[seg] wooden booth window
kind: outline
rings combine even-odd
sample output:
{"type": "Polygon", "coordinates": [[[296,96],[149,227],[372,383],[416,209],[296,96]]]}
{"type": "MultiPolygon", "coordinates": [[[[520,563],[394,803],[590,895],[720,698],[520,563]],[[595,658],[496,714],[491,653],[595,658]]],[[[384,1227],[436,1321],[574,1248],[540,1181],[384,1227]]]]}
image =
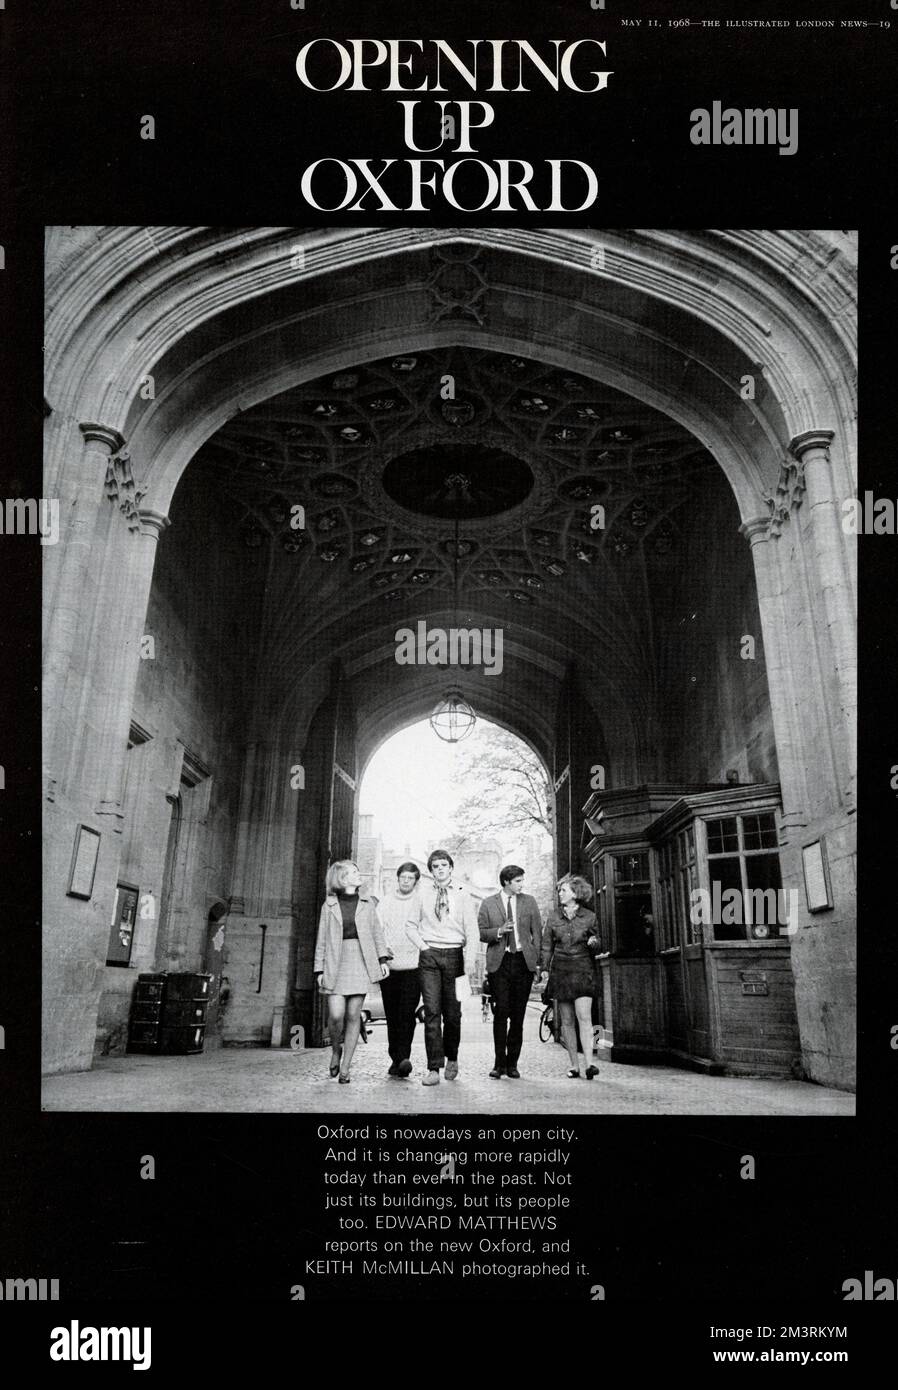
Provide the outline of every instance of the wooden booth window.
{"type": "Polygon", "coordinates": [[[660,913],[658,949],[662,951],[701,942],[701,926],[694,923],[692,917],[693,892],[698,882],[694,826],[690,824],[673,838],[662,844],[658,854],[660,913]]]}
{"type": "Polygon", "coordinates": [[[617,954],[644,954],[654,952],[653,930],[651,920],[652,900],[648,852],[630,852],[613,855],[614,881],[614,911],[617,954]]]}
{"type": "Polygon", "coordinates": [[[663,951],[678,947],[680,943],[680,926],[676,909],[675,856],[675,845],[669,841],[662,844],[658,852],[658,881],[659,885],[658,906],[659,923],[658,948],[663,951]]]}
{"type": "Polygon", "coordinates": [[[593,907],[597,918],[600,953],[609,953],[612,948],[610,913],[610,907],[607,896],[606,873],[606,865],[604,857],[600,857],[593,863],[593,876],[594,898],[593,907]]]}
{"type": "Polygon", "coordinates": [[[784,934],[788,922],[781,891],[782,883],[775,817],[771,811],[710,819],[706,821],[708,870],[711,893],[710,900],[714,939],[718,941],[772,939],[784,934]]]}

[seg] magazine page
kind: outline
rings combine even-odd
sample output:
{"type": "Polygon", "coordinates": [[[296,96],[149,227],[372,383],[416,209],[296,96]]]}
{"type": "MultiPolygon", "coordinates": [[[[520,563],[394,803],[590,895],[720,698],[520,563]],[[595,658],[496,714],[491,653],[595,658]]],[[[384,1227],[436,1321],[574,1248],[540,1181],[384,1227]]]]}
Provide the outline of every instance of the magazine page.
{"type": "Polygon", "coordinates": [[[5,1212],[0,1293],[5,1331],[28,1364],[117,1361],[136,1370],[227,1367],[235,1350],[293,1351],[298,1304],[529,1302],[593,1307],[593,1338],[610,1353],[704,1368],[731,1361],[872,1366],[882,1331],[866,1303],[895,1300],[895,944],[886,909],[898,773],[894,720],[892,346],[898,267],[894,169],[896,0],[610,1],[444,6],[310,0],[0,2],[3,55],[2,398],[3,719],[0,772],[5,901],[0,997],[5,1212]],[[217,1308],[202,1338],[177,1336],[192,1302],[217,1308]],[[267,1305],[263,1325],[229,1319],[230,1303],[267,1305]],[[858,858],[859,765],[866,810],[858,858]]]}

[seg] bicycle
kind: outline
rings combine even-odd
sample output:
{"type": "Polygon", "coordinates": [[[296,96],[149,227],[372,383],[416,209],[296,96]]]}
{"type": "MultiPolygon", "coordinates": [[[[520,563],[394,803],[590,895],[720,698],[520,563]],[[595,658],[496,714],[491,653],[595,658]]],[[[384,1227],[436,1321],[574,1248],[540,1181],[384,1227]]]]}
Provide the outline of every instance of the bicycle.
{"type": "MultiPolygon", "coordinates": [[[[495,1013],[495,1000],[487,993],[482,993],[482,1021],[487,1022],[490,1015],[495,1013]]],[[[425,1020],[424,1006],[421,1003],[416,1011],[416,1018],[422,1025],[425,1020]]]]}
{"type": "MultiPolygon", "coordinates": [[[[538,1032],[540,1041],[544,1043],[554,1040],[560,1035],[560,1025],[556,1022],[554,1002],[550,1001],[545,1007],[540,1017],[538,1032]]],[[[593,1049],[598,1049],[602,1043],[604,1032],[602,1025],[593,1024],[593,1049]]]]}

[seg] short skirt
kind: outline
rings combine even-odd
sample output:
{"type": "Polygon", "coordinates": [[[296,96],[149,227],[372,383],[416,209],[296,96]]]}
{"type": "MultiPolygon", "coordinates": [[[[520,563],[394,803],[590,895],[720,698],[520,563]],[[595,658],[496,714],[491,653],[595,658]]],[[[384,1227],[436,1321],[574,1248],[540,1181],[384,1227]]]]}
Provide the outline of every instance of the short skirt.
{"type": "Polygon", "coordinates": [[[547,995],[563,1002],[571,1002],[580,997],[593,997],[596,988],[594,963],[591,956],[565,956],[556,954],[552,961],[546,988],[547,995]]]}
{"type": "Polygon", "coordinates": [[[339,966],[333,987],[328,993],[344,995],[366,994],[370,987],[370,981],[358,939],[349,938],[342,940],[339,966]]]}

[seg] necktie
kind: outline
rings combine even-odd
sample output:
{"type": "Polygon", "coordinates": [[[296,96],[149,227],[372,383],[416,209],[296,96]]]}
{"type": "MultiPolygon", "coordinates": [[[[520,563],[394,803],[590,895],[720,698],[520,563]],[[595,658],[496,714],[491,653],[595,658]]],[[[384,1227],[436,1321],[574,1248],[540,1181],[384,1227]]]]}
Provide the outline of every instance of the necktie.
{"type": "Polygon", "coordinates": [[[449,905],[447,888],[444,886],[438,889],[435,906],[435,914],[438,921],[440,920],[444,912],[448,915],[449,909],[449,905]]]}
{"type": "Polygon", "coordinates": [[[514,931],[514,920],[511,896],[507,900],[507,906],[506,921],[512,928],[511,932],[507,935],[506,942],[507,950],[513,953],[517,950],[514,931]]]}

